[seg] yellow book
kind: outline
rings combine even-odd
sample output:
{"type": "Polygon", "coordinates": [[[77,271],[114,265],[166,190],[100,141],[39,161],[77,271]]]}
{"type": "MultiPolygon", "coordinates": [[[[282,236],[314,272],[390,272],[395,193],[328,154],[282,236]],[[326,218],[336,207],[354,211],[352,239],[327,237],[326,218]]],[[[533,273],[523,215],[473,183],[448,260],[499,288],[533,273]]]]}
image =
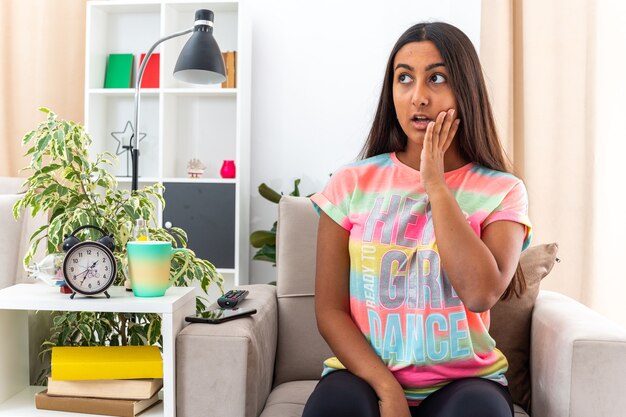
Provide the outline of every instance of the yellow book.
{"type": "Polygon", "coordinates": [[[89,380],[114,379],[163,378],[162,358],[158,347],[154,346],[99,346],[95,347],[53,347],[51,361],[51,378],[57,380],[89,380]]]}

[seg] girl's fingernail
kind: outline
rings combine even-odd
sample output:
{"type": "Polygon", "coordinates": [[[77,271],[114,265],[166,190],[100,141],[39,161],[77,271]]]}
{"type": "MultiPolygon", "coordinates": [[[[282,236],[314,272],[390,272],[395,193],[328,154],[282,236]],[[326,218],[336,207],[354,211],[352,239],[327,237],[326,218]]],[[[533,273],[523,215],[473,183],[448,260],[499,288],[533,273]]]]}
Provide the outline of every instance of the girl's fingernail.
{"type": "Polygon", "coordinates": [[[453,117],[454,117],[455,113],[455,110],[453,109],[451,110],[450,111],[450,116],[453,117]]]}

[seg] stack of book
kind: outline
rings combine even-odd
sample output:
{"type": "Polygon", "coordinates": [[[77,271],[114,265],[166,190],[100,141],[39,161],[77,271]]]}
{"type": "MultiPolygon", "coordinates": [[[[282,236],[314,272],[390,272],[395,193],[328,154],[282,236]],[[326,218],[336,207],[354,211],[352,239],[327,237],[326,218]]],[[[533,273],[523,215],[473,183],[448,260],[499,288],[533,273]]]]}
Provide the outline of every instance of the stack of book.
{"type": "Polygon", "coordinates": [[[158,348],[154,346],[117,346],[113,347],[53,347],[51,363],[52,371],[48,380],[48,389],[36,394],[35,402],[38,409],[74,412],[125,417],[133,417],[160,401],[157,395],[162,386],[163,369],[161,356],[158,348]]]}
{"type": "MultiPolygon", "coordinates": [[[[104,88],[130,88],[135,86],[135,82],[133,82],[133,75],[135,63],[135,58],[133,54],[109,54],[107,61],[105,72],[104,88]]],[[[159,75],[160,69],[160,53],[153,53],[145,67],[141,83],[141,88],[159,88],[160,84],[160,79],[159,75]]],[[[145,53],[141,53],[137,65],[135,77],[138,76],[138,71],[145,57],[145,53]]]]}

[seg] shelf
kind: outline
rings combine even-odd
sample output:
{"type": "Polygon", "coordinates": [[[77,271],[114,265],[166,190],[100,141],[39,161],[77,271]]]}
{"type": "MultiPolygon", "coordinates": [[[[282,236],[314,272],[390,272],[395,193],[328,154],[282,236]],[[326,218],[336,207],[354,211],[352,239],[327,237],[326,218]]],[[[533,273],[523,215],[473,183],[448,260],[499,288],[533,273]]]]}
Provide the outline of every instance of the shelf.
{"type": "Polygon", "coordinates": [[[165,183],[227,183],[236,184],[236,178],[231,179],[217,178],[192,178],[174,177],[169,178],[163,178],[162,182],[165,183]]]}
{"type": "MultiPolygon", "coordinates": [[[[162,93],[170,95],[217,96],[221,97],[225,96],[232,97],[237,97],[237,88],[205,87],[201,87],[195,88],[191,87],[189,88],[141,88],[141,97],[148,96],[155,96],[162,92],[162,93]]],[[[135,93],[135,88],[92,88],[88,90],[89,94],[94,95],[116,97],[134,97],[135,93]]]]}
{"type": "Polygon", "coordinates": [[[217,87],[213,88],[209,87],[199,87],[197,88],[164,88],[160,90],[165,94],[180,95],[207,96],[227,96],[237,97],[237,88],[225,88],[217,87]]]}
{"type": "MultiPolygon", "coordinates": [[[[17,394],[0,404],[0,416],[5,417],[93,417],[94,414],[73,413],[48,410],[40,410],[35,408],[35,403],[34,398],[35,394],[46,388],[41,386],[30,386],[17,393],[17,394]]],[[[158,403],[141,414],[142,417],[163,417],[163,402],[158,403]]],[[[162,392],[158,394],[162,398],[162,392]]]]}
{"type": "Polygon", "coordinates": [[[28,348],[28,311],[73,311],[96,312],[152,313],[161,314],[161,324],[163,371],[162,413],[146,414],[153,416],[176,417],[176,381],[175,377],[176,337],[185,326],[185,317],[196,312],[196,287],[170,287],[164,296],[147,298],[137,297],[120,286],[113,286],[108,289],[111,299],[102,295],[91,297],[76,296],[73,300],[68,294],[61,294],[58,289],[42,283],[34,284],[18,284],[0,290],[0,332],[5,336],[0,339],[0,398],[0,416],[13,417],[21,415],[34,416],[76,416],[71,414],[43,411],[36,410],[34,406],[34,393],[28,382],[29,365],[28,348]]]}
{"type": "MultiPolygon", "coordinates": [[[[89,94],[95,95],[125,97],[134,97],[135,93],[135,88],[92,88],[88,90],[89,94]]],[[[159,93],[159,89],[153,88],[141,88],[141,96],[145,96],[156,95],[159,93]]]]}
{"type": "Polygon", "coordinates": [[[109,54],[125,53],[134,55],[132,87],[135,82],[140,54],[145,53],[157,40],[193,26],[195,12],[199,9],[211,9],[214,14],[214,37],[222,52],[237,51],[237,88],[222,88],[221,84],[209,85],[193,85],[174,79],[173,73],[179,54],[191,35],[174,37],[158,45],[154,51],[160,54],[159,88],[141,88],[139,125],[133,128],[146,135],[139,145],[139,188],[156,184],[166,184],[166,205],[154,198],[157,226],[169,220],[184,227],[190,237],[190,248],[211,262],[222,258],[219,264],[240,285],[239,277],[247,277],[249,257],[249,193],[250,113],[251,20],[245,4],[235,0],[89,0],[87,4],[86,22],[85,127],[93,141],[89,150],[92,155],[106,151],[118,156],[116,164],[107,170],[117,179],[120,189],[130,190],[132,166],[129,156],[122,148],[127,145],[131,135],[128,123],[134,124],[135,88],[103,89],[109,54]],[[197,231],[205,229],[213,236],[220,230],[223,246],[235,249],[227,263],[224,255],[197,231]],[[197,203],[207,196],[224,201],[220,192],[229,194],[228,206],[217,210],[204,210],[214,202],[197,203]],[[201,178],[189,178],[187,166],[192,159],[199,159],[206,168],[201,178]],[[231,179],[221,179],[220,171],[225,160],[234,160],[238,177],[231,179]],[[183,193],[173,198],[171,193],[185,189],[183,193]],[[193,217],[187,210],[196,210],[193,217]]]}
{"type": "MultiPolygon", "coordinates": [[[[175,177],[165,178],[160,179],[154,178],[139,178],[137,183],[141,184],[168,183],[230,183],[235,184],[237,181],[236,177],[232,179],[216,178],[197,178],[175,177]]],[[[132,183],[132,178],[123,176],[125,177],[115,177],[118,183],[132,183]]]]}
{"type": "Polygon", "coordinates": [[[220,0],[214,1],[192,0],[189,1],[185,0],[165,0],[165,5],[179,12],[195,12],[199,7],[210,8],[214,13],[233,12],[238,12],[238,2],[235,2],[226,0],[222,1],[220,0]]]}
{"type": "MultiPolygon", "coordinates": [[[[139,179],[138,177],[138,184],[149,184],[160,183],[161,181],[160,179],[154,178],[144,178],[140,177],[139,179]]],[[[118,182],[119,183],[131,183],[133,178],[124,176],[119,176],[115,178],[118,182]]]]}
{"type": "Polygon", "coordinates": [[[90,311],[113,312],[142,313],[171,313],[187,302],[189,298],[194,296],[192,287],[170,287],[163,297],[135,297],[132,292],[127,291],[121,286],[113,286],[109,288],[108,292],[111,297],[107,299],[104,295],[93,297],[85,297],[77,296],[73,299],[69,299],[70,295],[60,293],[57,287],[52,287],[45,284],[35,283],[37,284],[20,284],[0,290],[0,309],[11,310],[39,310],[62,311],[90,311]]]}
{"type": "Polygon", "coordinates": [[[94,0],[90,2],[92,7],[106,11],[108,13],[122,13],[126,14],[131,13],[156,13],[160,12],[161,6],[161,1],[145,0],[124,1],[116,0],[94,0]]]}

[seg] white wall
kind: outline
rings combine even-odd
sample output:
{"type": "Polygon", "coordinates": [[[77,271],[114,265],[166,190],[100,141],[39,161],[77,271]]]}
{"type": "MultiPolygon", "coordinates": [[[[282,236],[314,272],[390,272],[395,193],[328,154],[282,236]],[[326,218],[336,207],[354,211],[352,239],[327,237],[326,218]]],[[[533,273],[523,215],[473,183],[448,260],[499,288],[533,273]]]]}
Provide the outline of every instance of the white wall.
{"type": "MultiPolygon", "coordinates": [[[[436,2],[420,0],[341,0],[298,1],[290,0],[248,0],[252,16],[252,75],[251,230],[269,229],[277,217],[276,206],[258,195],[256,188],[262,182],[287,194],[292,190],[294,178],[302,178],[301,192],[308,194],[321,190],[332,172],[340,166],[355,159],[367,135],[377,103],[388,56],[397,38],[410,26],[421,21],[441,20],[455,25],[465,32],[479,50],[480,26],[480,0],[441,0],[436,2]]],[[[275,270],[268,262],[250,261],[250,283],[263,283],[275,280],[275,270]]]]}
{"type": "Polygon", "coordinates": [[[594,88],[590,95],[594,106],[592,117],[594,146],[594,193],[588,197],[593,199],[594,215],[592,220],[593,244],[588,246],[587,256],[593,276],[584,278],[583,301],[594,309],[616,321],[622,326],[626,326],[626,305],[623,300],[626,289],[626,267],[622,261],[626,252],[626,219],[624,215],[624,156],[626,152],[626,141],[624,141],[624,115],[626,111],[626,83],[620,75],[626,71],[626,57],[624,53],[626,46],[626,27],[623,20],[626,15],[626,5],[618,0],[609,0],[596,3],[596,26],[595,53],[592,64],[592,84],[594,88]]]}

